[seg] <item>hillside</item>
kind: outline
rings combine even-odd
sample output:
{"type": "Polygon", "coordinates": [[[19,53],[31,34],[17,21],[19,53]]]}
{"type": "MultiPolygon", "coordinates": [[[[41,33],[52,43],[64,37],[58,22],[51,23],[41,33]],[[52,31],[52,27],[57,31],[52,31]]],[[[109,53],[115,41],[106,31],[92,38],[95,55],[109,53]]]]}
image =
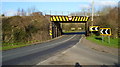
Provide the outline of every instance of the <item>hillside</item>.
{"type": "Polygon", "coordinates": [[[3,42],[5,45],[3,46],[8,45],[4,43],[9,43],[9,44],[13,43],[17,43],[14,45],[18,44],[19,46],[19,43],[26,43],[33,42],[31,43],[44,41],[50,39],[49,34],[49,24],[50,20],[49,22],[45,17],[46,16],[39,15],[35,15],[37,16],[15,16],[7,18],[3,18],[2,21],[2,27],[3,35],[2,40],[3,38],[3,42]]]}

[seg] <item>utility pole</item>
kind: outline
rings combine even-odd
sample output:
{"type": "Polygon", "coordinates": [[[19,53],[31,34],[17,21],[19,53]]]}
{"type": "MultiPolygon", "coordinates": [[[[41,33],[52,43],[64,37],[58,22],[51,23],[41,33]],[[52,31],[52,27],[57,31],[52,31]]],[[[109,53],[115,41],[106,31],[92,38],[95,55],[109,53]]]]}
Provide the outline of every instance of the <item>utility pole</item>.
{"type": "Polygon", "coordinates": [[[93,22],[94,12],[94,0],[92,2],[92,21],[91,19],[92,23],[92,27],[93,26],[93,22]]]}
{"type": "Polygon", "coordinates": [[[43,14],[46,15],[46,11],[44,9],[43,14]]]}
{"type": "Polygon", "coordinates": [[[90,7],[88,10],[89,14],[87,15],[90,16],[90,7]]]}
{"type": "Polygon", "coordinates": [[[51,9],[50,11],[50,16],[51,14],[51,9]]]}
{"type": "MultiPolygon", "coordinates": [[[[63,15],[63,10],[62,12],[62,17],[63,15]]],[[[62,27],[62,22],[61,24],[61,29],[62,27]]]]}
{"type": "Polygon", "coordinates": [[[82,11],[82,15],[85,16],[85,9],[83,7],[82,11]]]}
{"type": "Polygon", "coordinates": [[[57,15],[57,11],[55,11],[56,16],[57,15]]]}
{"type": "Polygon", "coordinates": [[[62,10],[62,14],[63,16],[63,12],[62,10]]]}

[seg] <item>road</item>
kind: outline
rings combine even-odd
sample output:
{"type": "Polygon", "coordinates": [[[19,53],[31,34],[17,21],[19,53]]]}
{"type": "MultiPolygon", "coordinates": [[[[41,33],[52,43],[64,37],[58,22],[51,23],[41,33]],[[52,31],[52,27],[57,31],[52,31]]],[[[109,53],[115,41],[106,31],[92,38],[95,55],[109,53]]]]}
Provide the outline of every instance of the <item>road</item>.
{"type": "Polygon", "coordinates": [[[106,64],[108,65],[117,64],[118,60],[118,56],[107,53],[102,52],[94,50],[95,49],[91,49],[85,45],[84,45],[79,42],[81,38],[81,35],[64,35],[64,36],[58,39],[53,40],[48,42],[39,44],[26,47],[19,48],[11,50],[5,51],[3,51],[3,65],[36,65],[36,64],[40,65],[41,62],[49,58],[53,57],[52,62],[51,60],[51,59],[44,63],[42,64],[48,64],[49,66],[49,62],[51,62],[54,64],[55,61],[55,65],[56,64],[60,64],[59,61],[61,61],[61,64],[67,63],[67,62],[73,64],[77,62],[80,62],[80,64],[85,64],[83,65],[92,64],[106,64]],[[61,52],[65,52],[67,49],[68,53],[67,52],[66,56],[57,56],[58,59],[54,59],[53,55],[60,55],[61,52]],[[75,47],[74,48],[72,46],[77,46],[75,47]],[[69,48],[70,48],[70,50],[68,49],[69,48]],[[71,49],[70,47],[71,47],[72,47],[71,49]],[[58,63],[56,62],[58,61],[58,63]],[[59,59],[60,58],[62,59],[59,59]]]}
{"type": "Polygon", "coordinates": [[[79,35],[66,35],[58,39],[53,40],[48,42],[35,45],[33,45],[25,47],[14,49],[6,51],[3,51],[2,54],[2,59],[3,63],[1,64],[6,65],[33,65],[37,64],[37,63],[42,61],[52,56],[57,53],[61,52],[67,49],[68,48],[72,47],[74,45],[78,42],[80,41],[78,40],[82,37],[79,35]]]}
{"type": "MultiPolygon", "coordinates": [[[[100,66],[105,65],[118,65],[118,54],[114,54],[105,52],[99,51],[90,47],[89,46],[84,44],[85,43],[82,43],[81,39],[78,43],[69,49],[68,49],[60,54],[58,54],[44,61],[37,64],[38,65],[76,65],[74,64],[78,63],[83,66],[84,65],[102,65],[100,66]]],[[[85,41],[89,44],[90,46],[89,42],[90,41],[85,41]]]]}

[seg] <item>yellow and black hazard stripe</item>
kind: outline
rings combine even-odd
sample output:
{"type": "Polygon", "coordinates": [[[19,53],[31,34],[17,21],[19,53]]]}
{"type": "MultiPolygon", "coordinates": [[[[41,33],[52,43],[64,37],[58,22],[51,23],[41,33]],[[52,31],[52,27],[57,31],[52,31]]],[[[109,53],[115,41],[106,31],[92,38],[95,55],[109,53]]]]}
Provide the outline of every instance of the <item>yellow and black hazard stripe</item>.
{"type": "Polygon", "coordinates": [[[52,35],[52,30],[50,30],[49,33],[49,35],[52,35]]]}
{"type": "Polygon", "coordinates": [[[73,16],[72,19],[72,21],[88,21],[89,19],[89,17],[83,16],[73,16]]]}
{"type": "Polygon", "coordinates": [[[51,16],[50,19],[50,21],[69,21],[69,20],[68,16],[51,16]]]}
{"type": "Polygon", "coordinates": [[[51,16],[50,19],[50,21],[87,21],[89,20],[89,17],[83,16],[74,16],[70,17],[66,16],[51,16]],[[70,19],[71,17],[71,20],[70,19]]]}

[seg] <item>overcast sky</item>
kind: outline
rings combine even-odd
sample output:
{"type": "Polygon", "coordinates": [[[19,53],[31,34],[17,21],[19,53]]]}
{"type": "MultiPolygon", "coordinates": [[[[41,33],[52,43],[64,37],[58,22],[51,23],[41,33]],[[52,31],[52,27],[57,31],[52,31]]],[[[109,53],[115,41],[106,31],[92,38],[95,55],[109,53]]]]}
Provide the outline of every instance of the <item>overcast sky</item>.
{"type": "MultiPolygon", "coordinates": [[[[32,8],[34,7],[38,10],[36,11],[40,11],[48,13],[51,11],[52,13],[56,13],[56,11],[60,14],[61,12],[65,12],[63,13],[66,14],[69,12],[67,11],[72,12],[78,12],[83,10],[81,9],[86,9],[86,10],[91,8],[91,4],[93,0],[1,0],[2,9],[1,13],[6,13],[8,16],[13,15],[17,12],[18,8],[19,8],[23,9],[27,11],[28,8],[32,8]]],[[[100,10],[102,8],[106,6],[109,6],[114,7],[118,5],[118,1],[120,0],[94,0],[94,6],[96,10],[100,10]]]]}

